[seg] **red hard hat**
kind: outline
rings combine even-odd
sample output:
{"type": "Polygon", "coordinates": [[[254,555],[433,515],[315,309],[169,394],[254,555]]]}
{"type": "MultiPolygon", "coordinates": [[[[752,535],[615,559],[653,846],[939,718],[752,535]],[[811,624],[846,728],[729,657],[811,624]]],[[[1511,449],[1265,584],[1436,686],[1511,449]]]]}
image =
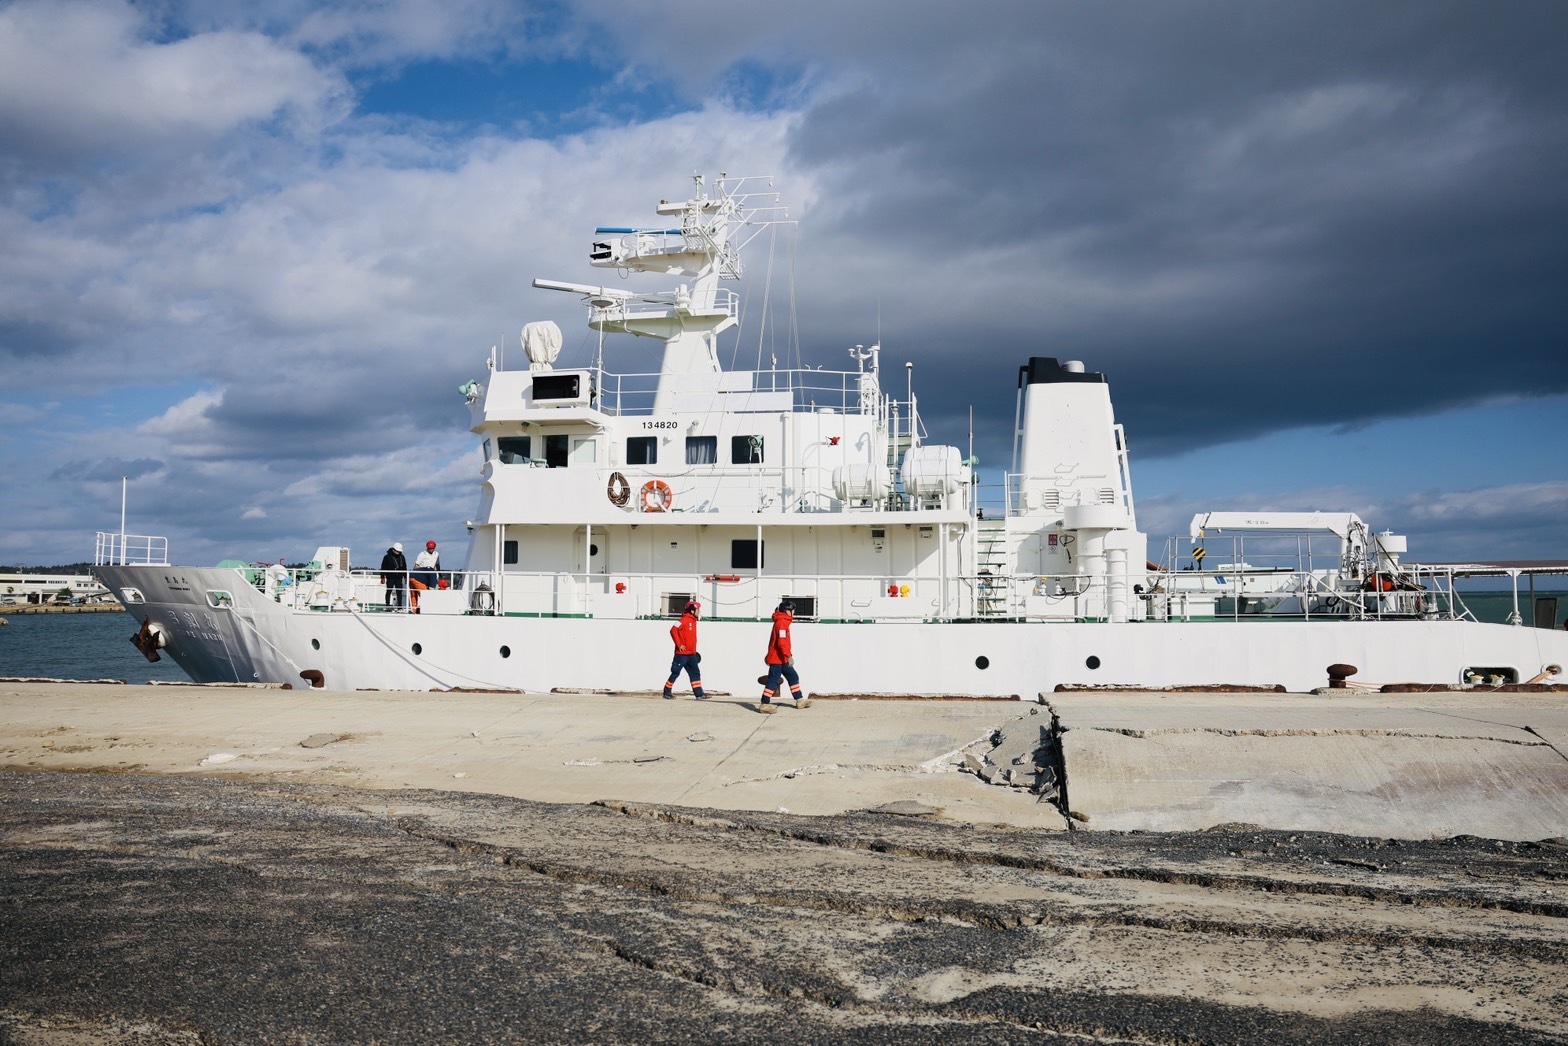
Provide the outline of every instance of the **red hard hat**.
{"type": "Polygon", "coordinates": [[[701,607],[701,603],[694,601],[690,601],[686,606],[686,611],[700,611],[701,607]]]}
{"type": "Polygon", "coordinates": [[[437,547],[437,543],[433,540],[428,540],[426,545],[427,549],[433,549],[437,547]]]}

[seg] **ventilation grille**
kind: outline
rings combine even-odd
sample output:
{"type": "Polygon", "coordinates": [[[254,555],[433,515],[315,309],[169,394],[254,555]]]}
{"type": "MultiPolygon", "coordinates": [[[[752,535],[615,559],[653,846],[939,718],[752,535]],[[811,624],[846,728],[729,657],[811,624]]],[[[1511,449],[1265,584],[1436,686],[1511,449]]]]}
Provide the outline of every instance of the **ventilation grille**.
{"type": "Polygon", "coordinates": [[[799,596],[791,595],[785,597],[795,605],[794,617],[798,619],[813,619],[817,617],[816,596],[799,596]]]}

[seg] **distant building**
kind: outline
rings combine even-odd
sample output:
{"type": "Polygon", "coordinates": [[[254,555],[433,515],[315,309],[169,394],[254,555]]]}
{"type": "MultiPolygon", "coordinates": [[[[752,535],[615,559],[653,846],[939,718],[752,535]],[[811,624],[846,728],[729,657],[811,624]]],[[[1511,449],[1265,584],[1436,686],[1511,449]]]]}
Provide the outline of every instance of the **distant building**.
{"type": "Polygon", "coordinates": [[[55,575],[12,573],[0,573],[0,604],[13,605],[30,604],[38,605],[54,602],[79,602],[107,600],[113,598],[103,584],[93,575],[55,575]]]}

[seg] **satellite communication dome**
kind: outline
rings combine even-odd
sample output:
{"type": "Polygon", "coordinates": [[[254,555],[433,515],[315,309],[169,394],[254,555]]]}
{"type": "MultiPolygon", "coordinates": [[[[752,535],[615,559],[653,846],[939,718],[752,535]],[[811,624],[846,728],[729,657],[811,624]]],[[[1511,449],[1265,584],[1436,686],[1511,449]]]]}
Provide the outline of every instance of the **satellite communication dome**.
{"type": "Polygon", "coordinates": [[[521,342],[533,370],[548,370],[558,356],[562,345],[562,333],[558,325],[552,321],[537,321],[526,324],[521,330],[521,342]]]}

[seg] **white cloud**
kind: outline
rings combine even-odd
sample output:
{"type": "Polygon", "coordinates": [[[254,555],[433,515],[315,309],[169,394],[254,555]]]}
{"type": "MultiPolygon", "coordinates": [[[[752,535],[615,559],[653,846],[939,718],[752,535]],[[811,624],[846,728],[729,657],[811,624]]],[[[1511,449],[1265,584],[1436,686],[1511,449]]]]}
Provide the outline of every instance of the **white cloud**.
{"type": "MultiPolygon", "coordinates": [[[[1462,189],[1483,158],[1549,160],[1518,103],[1552,96],[1494,90],[1470,68],[1421,70],[1433,41],[1350,57],[1345,26],[1331,14],[1279,14],[1311,39],[1257,22],[1241,47],[1226,8],[1198,2],[1178,16],[1029,0],[958,13],[940,3],[848,5],[809,0],[783,23],[775,10],[593,1],[554,10],[544,38],[531,9],[501,0],[220,0],[134,5],[113,0],[22,0],[0,6],[0,366],[7,398],[51,396],[64,371],[75,396],[103,396],[53,433],[5,434],[43,470],[92,459],[94,445],[166,464],[141,495],[190,538],[241,541],[294,528],[301,543],[331,530],[360,546],[457,518],[475,480],[456,383],[478,374],[491,343],[514,350],[522,321],[557,318],[573,354],[593,348],[574,299],[530,290],[530,277],[594,280],[584,255],[592,227],[648,221],[651,201],[684,192],[691,170],[773,173],[802,229],[798,253],[774,259],[797,268],[805,350],[820,362],[883,333],[893,355],[919,360],[929,416],[960,417],[967,402],[1011,410],[1011,370],[1032,352],[1084,359],[1119,382],[1154,373],[1128,426],[1135,443],[1236,440],[1277,428],[1434,410],[1508,386],[1506,352],[1474,357],[1521,335],[1492,323],[1458,366],[1430,349],[1468,296],[1464,284],[1432,277],[1405,312],[1383,309],[1390,282],[1428,280],[1432,260],[1479,258],[1488,204],[1561,197],[1550,179],[1496,182],[1414,214],[1401,209],[1428,188],[1462,189]],[[541,141],[510,130],[471,135],[399,114],[352,113],[347,83],[394,77],[404,62],[524,53],[603,59],[603,80],[536,90],[546,126],[564,111],[687,93],[702,109],[541,141]],[[1413,319],[1432,324],[1391,343],[1367,335],[1370,322],[1395,328],[1413,319]],[[1428,229],[1458,229],[1462,239],[1402,246],[1428,229]],[[769,108],[715,101],[767,95],[769,108]],[[1373,306],[1359,319],[1353,299],[1364,288],[1373,306]],[[1346,283],[1308,283],[1362,266],[1346,283]]],[[[1550,222],[1531,213],[1475,271],[1500,283],[1499,312],[1524,314],[1556,269],[1507,262],[1534,229],[1558,256],[1550,222]]],[[[1461,522],[1482,505],[1434,497],[1424,519],[1461,522]]],[[[1537,351],[1531,380],[1550,392],[1562,366],[1537,351]]],[[[512,76],[531,92],[533,69],[477,63],[462,70],[512,76]]],[[[621,342],[609,352],[635,370],[647,346],[621,342]]],[[[1523,489],[1499,495],[1537,505],[1523,489]]]]}
{"type": "Polygon", "coordinates": [[[183,456],[200,457],[212,450],[210,440],[212,411],[223,406],[225,391],[204,389],[178,402],[159,415],[142,422],[137,429],[138,435],[160,438],[167,441],[173,452],[183,456]]]}
{"type": "Polygon", "coordinates": [[[316,68],[305,56],[255,32],[219,31],[163,43],[146,39],[147,27],[136,8],[111,0],[70,0],[64,3],[29,0],[0,9],[0,134],[31,149],[49,152],[90,153],[198,142],[217,136],[246,121],[267,120],[286,109],[315,121],[329,118],[341,103],[345,87],[339,76],[316,68]]]}
{"type": "Polygon", "coordinates": [[[1425,491],[1399,498],[1400,510],[1413,522],[1432,527],[1469,529],[1508,521],[1515,522],[1549,523],[1560,527],[1568,500],[1568,481],[1551,480],[1533,483],[1521,483],[1467,490],[1449,491],[1425,491]]]}

